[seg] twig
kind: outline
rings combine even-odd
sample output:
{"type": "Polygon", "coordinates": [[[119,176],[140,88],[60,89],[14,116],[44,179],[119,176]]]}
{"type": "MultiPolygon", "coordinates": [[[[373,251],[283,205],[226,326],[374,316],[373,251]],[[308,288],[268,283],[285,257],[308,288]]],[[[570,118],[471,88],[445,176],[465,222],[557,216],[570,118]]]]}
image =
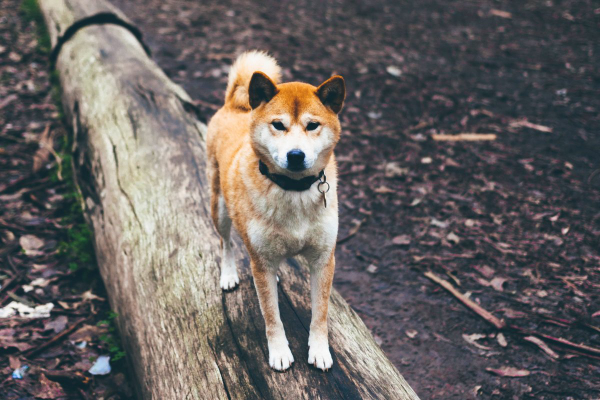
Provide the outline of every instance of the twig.
{"type": "Polygon", "coordinates": [[[461,133],[456,135],[450,134],[433,134],[432,136],[433,140],[438,141],[493,141],[497,139],[497,134],[490,134],[468,133],[461,133]]]}
{"type": "Polygon", "coordinates": [[[527,336],[523,338],[523,339],[536,345],[537,346],[549,356],[554,359],[558,359],[559,355],[555,352],[542,340],[535,336],[527,336]]]}
{"type": "Polygon", "coordinates": [[[80,372],[72,371],[54,370],[50,370],[42,369],[42,371],[47,378],[57,382],[68,383],[74,383],[80,386],[84,386],[90,384],[90,378],[86,376],[80,372]]]}
{"type": "Polygon", "coordinates": [[[489,323],[493,325],[500,330],[506,330],[526,336],[533,336],[553,343],[576,351],[578,354],[587,355],[596,359],[600,357],[600,349],[582,344],[574,343],[566,339],[554,337],[549,335],[528,330],[513,325],[507,326],[504,321],[497,318],[477,304],[467,298],[461,293],[453,287],[451,283],[441,278],[429,270],[424,275],[431,280],[441,286],[453,295],[465,305],[489,323]]]}
{"type": "Polygon", "coordinates": [[[51,346],[60,341],[65,337],[69,335],[74,332],[76,328],[90,317],[85,317],[78,320],[70,327],[61,332],[53,337],[49,340],[34,348],[30,349],[23,354],[24,356],[29,358],[43,350],[51,346]]]}
{"type": "Polygon", "coordinates": [[[344,237],[340,239],[337,240],[337,244],[341,244],[346,242],[354,236],[358,231],[363,224],[367,219],[368,218],[363,218],[350,229],[348,234],[344,237]]]}
{"type": "Polygon", "coordinates": [[[548,341],[556,344],[565,347],[578,350],[585,353],[593,354],[600,357],[600,348],[596,348],[582,344],[574,343],[568,340],[563,338],[559,338],[555,337],[545,334],[527,330],[513,325],[507,327],[511,330],[524,335],[528,335],[535,336],[541,339],[544,339],[548,341]]]}
{"type": "Polygon", "coordinates": [[[494,326],[498,329],[503,329],[506,325],[504,321],[499,319],[483,308],[476,303],[469,299],[453,287],[451,283],[441,278],[432,272],[430,271],[425,273],[425,276],[434,282],[441,286],[453,295],[466,306],[485,320],[494,326]]]}

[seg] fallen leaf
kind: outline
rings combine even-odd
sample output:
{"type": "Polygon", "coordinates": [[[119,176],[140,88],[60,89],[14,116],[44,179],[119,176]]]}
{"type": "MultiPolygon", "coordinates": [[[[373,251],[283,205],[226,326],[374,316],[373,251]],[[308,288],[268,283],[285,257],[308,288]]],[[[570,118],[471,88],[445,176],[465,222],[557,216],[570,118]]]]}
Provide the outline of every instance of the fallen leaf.
{"type": "Polygon", "coordinates": [[[530,371],[524,369],[520,369],[513,367],[509,367],[505,366],[497,369],[491,368],[486,368],[486,370],[500,376],[511,377],[523,377],[528,376],[530,375],[530,371]]]}
{"type": "Polygon", "coordinates": [[[534,336],[528,336],[523,338],[526,340],[532,343],[533,343],[539,347],[549,356],[554,359],[558,359],[559,355],[555,352],[542,340],[534,336]]]}
{"type": "Polygon", "coordinates": [[[460,243],[460,239],[454,232],[450,232],[446,237],[446,238],[449,242],[453,242],[454,244],[458,244],[460,243]]]}
{"type": "Polygon", "coordinates": [[[32,393],[36,398],[45,399],[55,399],[67,396],[60,384],[57,383],[50,380],[42,373],[39,379],[39,384],[32,393]]]}
{"type": "Polygon", "coordinates": [[[490,134],[468,133],[461,133],[459,134],[433,134],[432,137],[434,141],[454,141],[452,142],[459,141],[493,141],[497,139],[497,134],[490,134]]]}
{"type": "Polygon", "coordinates": [[[382,185],[374,189],[374,192],[380,194],[388,194],[395,193],[395,190],[394,190],[382,185]]]}
{"type": "Polygon", "coordinates": [[[370,264],[367,268],[367,272],[371,273],[372,274],[376,273],[378,269],[378,267],[373,264],[370,264]]]}
{"type": "Polygon", "coordinates": [[[398,235],[392,239],[392,243],[396,245],[409,245],[411,242],[411,237],[408,235],[398,235]]]}
{"type": "Polygon", "coordinates": [[[438,220],[434,218],[432,218],[430,224],[432,225],[443,229],[448,227],[449,224],[447,222],[438,220]]]}
{"type": "Polygon", "coordinates": [[[503,285],[507,280],[507,278],[499,277],[494,277],[490,282],[490,284],[496,291],[503,292],[503,285]]]}
{"type": "Polygon", "coordinates": [[[510,19],[512,18],[512,14],[509,12],[504,11],[496,9],[492,9],[491,11],[490,9],[490,15],[496,16],[501,18],[510,19]]]}
{"type": "Polygon", "coordinates": [[[537,124],[532,123],[526,120],[518,120],[510,123],[510,127],[514,128],[518,128],[523,127],[532,129],[547,133],[552,133],[553,129],[549,127],[537,124]]]}
{"type": "Polygon", "coordinates": [[[105,299],[93,294],[91,290],[88,290],[81,295],[82,300],[95,300],[104,301],[105,299]]]}
{"type": "Polygon", "coordinates": [[[395,66],[388,66],[386,69],[386,70],[389,74],[393,76],[398,77],[402,75],[402,71],[399,67],[395,66]]]}
{"type": "Polygon", "coordinates": [[[486,278],[490,278],[495,274],[495,270],[490,267],[486,265],[482,265],[484,266],[475,266],[474,268],[482,275],[486,278]]]}
{"type": "Polygon", "coordinates": [[[4,349],[15,348],[22,352],[32,348],[32,346],[25,342],[17,342],[15,339],[15,335],[16,333],[14,329],[10,328],[0,330],[0,347],[4,349]]]}
{"type": "Polygon", "coordinates": [[[44,326],[44,330],[52,330],[56,333],[59,333],[64,330],[68,322],[68,317],[63,315],[61,315],[54,319],[45,323],[44,326]]]}
{"type": "Polygon", "coordinates": [[[21,61],[22,57],[21,55],[15,52],[10,52],[8,56],[8,58],[12,61],[17,63],[21,61]]]}
{"type": "Polygon", "coordinates": [[[69,336],[69,340],[76,342],[87,341],[85,342],[90,342],[94,340],[107,332],[107,327],[104,325],[101,326],[85,324],[80,328],[70,335],[69,336]]]}
{"type": "Polygon", "coordinates": [[[414,330],[415,329],[412,329],[405,331],[405,333],[408,337],[412,339],[416,337],[418,335],[418,331],[414,330]]]}
{"type": "Polygon", "coordinates": [[[34,173],[39,171],[48,163],[51,153],[50,149],[54,148],[53,147],[53,139],[50,128],[50,124],[47,124],[45,129],[41,135],[39,139],[39,148],[34,155],[33,166],[33,171],[34,173]]]}
{"type": "Polygon", "coordinates": [[[496,337],[497,340],[500,346],[505,347],[507,347],[507,341],[503,333],[499,333],[496,337]]]}
{"type": "Polygon", "coordinates": [[[386,164],[384,174],[386,178],[394,178],[407,175],[409,170],[410,169],[406,168],[400,167],[399,163],[395,162],[391,162],[386,164]]]}
{"type": "Polygon", "coordinates": [[[4,99],[0,100],[0,110],[4,108],[14,101],[18,99],[18,96],[14,94],[13,94],[6,96],[4,99]]]}
{"type": "Polygon", "coordinates": [[[19,243],[27,255],[31,255],[28,253],[35,253],[35,255],[39,254],[39,250],[44,246],[45,242],[41,239],[33,235],[24,235],[19,238],[19,243]]]}
{"type": "Polygon", "coordinates": [[[487,335],[483,334],[472,334],[470,335],[466,334],[462,334],[463,339],[469,343],[480,349],[485,350],[491,350],[491,347],[485,346],[478,343],[476,341],[484,338],[487,338],[487,335]]]}

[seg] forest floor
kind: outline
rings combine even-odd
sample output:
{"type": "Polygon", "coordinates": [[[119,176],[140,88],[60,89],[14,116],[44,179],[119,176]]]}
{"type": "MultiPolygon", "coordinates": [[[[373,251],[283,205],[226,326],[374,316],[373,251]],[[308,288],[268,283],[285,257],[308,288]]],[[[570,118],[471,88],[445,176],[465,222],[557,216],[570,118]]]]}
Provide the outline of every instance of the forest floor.
{"type": "Polygon", "coordinates": [[[102,281],[96,266],[90,231],[84,223],[77,193],[73,183],[66,135],[60,103],[60,94],[56,89],[56,76],[50,72],[48,54],[49,42],[33,0],[2,0],[0,8],[0,372],[0,399],[131,399],[133,395],[126,373],[126,365],[102,281]],[[101,356],[109,356],[112,369],[108,375],[94,375],[89,372],[101,356]]]}
{"type": "MultiPolygon", "coordinates": [[[[422,399],[599,399],[600,390],[600,320],[600,70],[600,8],[594,1],[405,1],[377,0],[368,2],[299,0],[294,2],[233,0],[210,2],[171,0],[114,0],[117,5],[139,26],[159,65],[194,98],[207,121],[222,103],[229,65],[241,51],[258,48],[272,53],[284,68],[284,81],[299,80],[317,85],[334,73],[344,75],[349,93],[341,119],[344,132],[336,151],[340,174],[340,240],[334,285],[364,320],[385,352],[422,399]],[[453,285],[460,293],[508,324],[502,332],[462,305],[457,298],[423,275],[429,270],[453,285]],[[497,135],[491,141],[439,141],[439,134],[480,133],[497,135]]],[[[12,43],[1,40],[0,69],[15,64],[13,72],[2,72],[3,88],[6,74],[25,74],[32,62],[38,66],[6,93],[0,92],[0,105],[13,89],[17,97],[0,112],[0,160],[20,171],[30,169],[38,138],[47,126],[61,126],[51,111],[31,111],[32,102],[48,103],[49,89],[31,99],[20,94],[27,79],[47,81],[47,67],[39,53],[17,62],[10,57],[12,43]]],[[[12,257],[0,248],[1,263],[10,258],[34,267],[40,263],[19,252],[17,237],[33,230],[19,213],[36,211],[45,217],[55,209],[46,207],[54,187],[45,188],[42,199],[27,189],[15,200],[10,199],[29,184],[11,184],[13,176],[2,171],[0,183],[0,218],[7,220],[4,202],[23,201],[9,226],[0,226],[0,232],[12,232],[14,239],[3,237],[4,248],[13,243],[12,257]]],[[[42,227],[48,239],[66,234],[45,220],[42,227]]],[[[71,280],[63,269],[58,282],[71,280]]],[[[1,18],[16,19],[3,8],[1,18]]]]}

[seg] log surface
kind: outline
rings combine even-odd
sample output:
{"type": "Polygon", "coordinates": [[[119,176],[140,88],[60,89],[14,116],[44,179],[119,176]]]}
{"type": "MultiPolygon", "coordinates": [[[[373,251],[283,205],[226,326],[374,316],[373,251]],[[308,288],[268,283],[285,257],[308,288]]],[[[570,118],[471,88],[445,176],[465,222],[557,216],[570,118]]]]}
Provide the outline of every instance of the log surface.
{"type": "Polygon", "coordinates": [[[239,399],[324,398],[419,399],[377,345],[361,320],[335,290],[332,294],[329,320],[330,342],[334,363],[331,372],[323,373],[308,365],[308,334],[310,322],[310,302],[308,274],[305,266],[293,261],[280,271],[279,298],[283,323],[296,361],[289,372],[279,373],[269,369],[266,335],[245,252],[238,245],[236,253],[240,268],[240,287],[233,292],[223,293],[219,287],[219,240],[210,219],[208,186],[205,174],[205,125],[199,121],[188,95],[170,80],[148,56],[137,35],[124,24],[108,22],[83,24],[65,42],[60,40],[71,26],[98,13],[110,13],[126,22],[125,17],[111,5],[99,0],[39,0],[49,29],[53,47],[60,46],[55,59],[63,94],[63,106],[74,133],[74,166],[86,216],[92,227],[98,263],[113,308],[139,397],[145,399],[239,399]]]}

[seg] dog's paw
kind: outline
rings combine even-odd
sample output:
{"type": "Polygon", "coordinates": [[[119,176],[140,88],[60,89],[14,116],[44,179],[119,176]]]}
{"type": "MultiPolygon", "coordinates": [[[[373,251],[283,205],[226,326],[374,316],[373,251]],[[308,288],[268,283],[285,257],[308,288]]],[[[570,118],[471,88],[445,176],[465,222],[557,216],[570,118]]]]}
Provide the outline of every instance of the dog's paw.
{"type": "Polygon", "coordinates": [[[220,287],[224,290],[233,290],[239,283],[239,278],[237,272],[235,271],[236,272],[232,273],[221,274],[220,281],[220,287]]]}
{"type": "Polygon", "coordinates": [[[328,344],[327,343],[323,344],[313,344],[309,349],[308,363],[313,365],[315,367],[320,369],[324,371],[329,370],[332,366],[333,362],[332,357],[330,353],[328,344]]]}
{"type": "Polygon", "coordinates": [[[287,344],[281,344],[279,345],[269,346],[269,363],[270,367],[278,371],[284,371],[291,367],[294,360],[293,356],[289,347],[287,344]]]}

